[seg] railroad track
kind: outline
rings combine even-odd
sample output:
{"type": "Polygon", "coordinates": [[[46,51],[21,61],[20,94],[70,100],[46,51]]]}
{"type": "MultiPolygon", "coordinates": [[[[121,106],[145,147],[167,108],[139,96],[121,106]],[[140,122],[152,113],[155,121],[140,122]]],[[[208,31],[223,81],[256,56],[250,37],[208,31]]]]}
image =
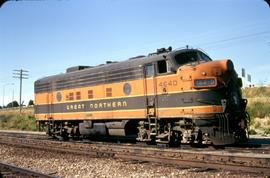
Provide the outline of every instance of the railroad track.
{"type": "Polygon", "coordinates": [[[34,132],[24,131],[8,130],[0,130],[0,135],[5,136],[19,137],[24,138],[28,137],[31,138],[37,138],[35,137],[41,138],[48,139],[48,134],[47,136],[45,132],[34,132]]]}
{"type": "Polygon", "coordinates": [[[270,154],[258,153],[243,151],[242,152],[221,150],[197,149],[199,148],[191,149],[158,148],[152,147],[144,147],[132,144],[123,144],[99,143],[89,142],[91,143],[73,142],[63,142],[52,140],[41,139],[26,137],[17,137],[0,134],[0,143],[20,147],[26,147],[53,151],[87,155],[93,157],[107,157],[118,158],[128,160],[134,160],[158,163],[183,167],[194,167],[201,168],[220,169],[234,171],[239,171],[251,173],[255,173],[270,176],[270,154]]]}
{"type": "MultiPolygon", "coordinates": [[[[215,146],[208,145],[201,147],[196,147],[189,145],[181,145],[181,147],[175,149],[189,150],[200,151],[210,151],[221,150],[219,151],[225,150],[228,152],[235,153],[239,152],[246,153],[253,153],[270,154],[270,137],[269,139],[261,138],[251,138],[247,143],[231,146],[225,146],[213,147],[215,146]]],[[[26,138],[38,139],[47,140],[55,140],[55,138],[50,137],[44,132],[36,132],[20,131],[16,131],[0,130],[0,135],[9,137],[26,138]]],[[[102,140],[104,141],[78,140],[70,140],[70,142],[83,143],[89,144],[90,143],[101,144],[118,145],[120,144],[125,146],[126,145],[135,145],[135,142],[127,143],[116,143],[112,141],[110,143],[107,138],[107,141],[102,140]]],[[[137,142],[136,146],[144,147],[161,148],[165,148],[167,147],[163,144],[159,145],[149,145],[145,143],[141,142],[137,142]]],[[[126,141],[125,139],[124,142],[126,141]]]]}
{"type": "Polygon", "coordinates": [[[55,176],[44,174],[40,172],[35,171],[28,169],[18,167],[14,165],[9,164],[2,162],[0,162],[0,176],[1,178],[10,177],[8,178],[12,177],[29,178],[56,178],[55,176]]]}

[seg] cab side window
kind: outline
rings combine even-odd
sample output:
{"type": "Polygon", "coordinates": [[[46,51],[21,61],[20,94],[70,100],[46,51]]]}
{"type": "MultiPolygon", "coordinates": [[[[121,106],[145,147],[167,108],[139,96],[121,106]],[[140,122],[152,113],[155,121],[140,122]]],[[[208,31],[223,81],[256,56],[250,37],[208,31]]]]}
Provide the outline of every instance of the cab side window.
{"type": "Polygon", "coordinates": [[[145,67],[145,73],[146,77],[149,77],[154,76],[154,65],[152,64],[146,64],[145,67]]]}
{"type": "Polygon", "coordinates": [[[158,72],[159,74],[166,73],[167,73],[167,64],[166,60],[160,60],[162,61],[158,61],[157,64],[158,72]]]}

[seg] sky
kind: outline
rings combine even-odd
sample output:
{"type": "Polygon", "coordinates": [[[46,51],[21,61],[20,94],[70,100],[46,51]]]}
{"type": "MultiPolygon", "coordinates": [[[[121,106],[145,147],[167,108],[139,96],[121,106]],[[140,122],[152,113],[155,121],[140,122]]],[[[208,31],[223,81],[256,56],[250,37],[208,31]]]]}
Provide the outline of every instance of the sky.
{"type": "Polygon", "coordinates": [[[14,69],[23,69],[29,71],[29,79],[23,80],[23,95],[22,99],[26,105],[30,99],[34,99],[34,82],[43,77],[66,72],[66,68],[79,65],[87,65],[94,66],[104,63],[109,60],[120,61],[136,56],[155,52],[157,48],[172,46],[173,49],[189,46],[202,49],[214,60],[223,59],[231,59],[239,75],[241,74],[241,68],[245,68],[246,72],[251,75],[253,85],[266,85],[270,83],[270,7],[262,0],[37,0],[7,1],[0,9],[0,105],[11,103],[13,90],[15,100],[19,101],[19,80],[11,77],[14,69]]]}

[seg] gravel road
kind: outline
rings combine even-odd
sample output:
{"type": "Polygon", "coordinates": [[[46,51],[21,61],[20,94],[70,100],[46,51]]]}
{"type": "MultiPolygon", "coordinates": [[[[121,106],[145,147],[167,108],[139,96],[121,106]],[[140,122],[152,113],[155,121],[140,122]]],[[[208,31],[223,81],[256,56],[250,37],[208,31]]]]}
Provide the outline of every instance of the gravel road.
{"type": "Polygon", "coordinates": [[[46,173],[50,173],[57,176],[62,177],[109,177],[115,177],[119,178],[124,177],[136,178],[149,177],[157,177],[161,178],[174,177],[222,177],[261,177],[257,175],[245,174],[245,175],[234,172],[221,171],[213,170],[206,170],[187,168],[185,169],[176,167],[160,165],[142,162],[132,161],[127,161],[118,159],[104,158],[96,158],[86,157],[82,155],[66,154],[62,153],[50,152],[41,150],[39,151],[34,149],[22,148],[18,148],[5,145],[0,145],[0,160],[5,162],[14,164],[21,167],[37,170],[46,173]]]}

